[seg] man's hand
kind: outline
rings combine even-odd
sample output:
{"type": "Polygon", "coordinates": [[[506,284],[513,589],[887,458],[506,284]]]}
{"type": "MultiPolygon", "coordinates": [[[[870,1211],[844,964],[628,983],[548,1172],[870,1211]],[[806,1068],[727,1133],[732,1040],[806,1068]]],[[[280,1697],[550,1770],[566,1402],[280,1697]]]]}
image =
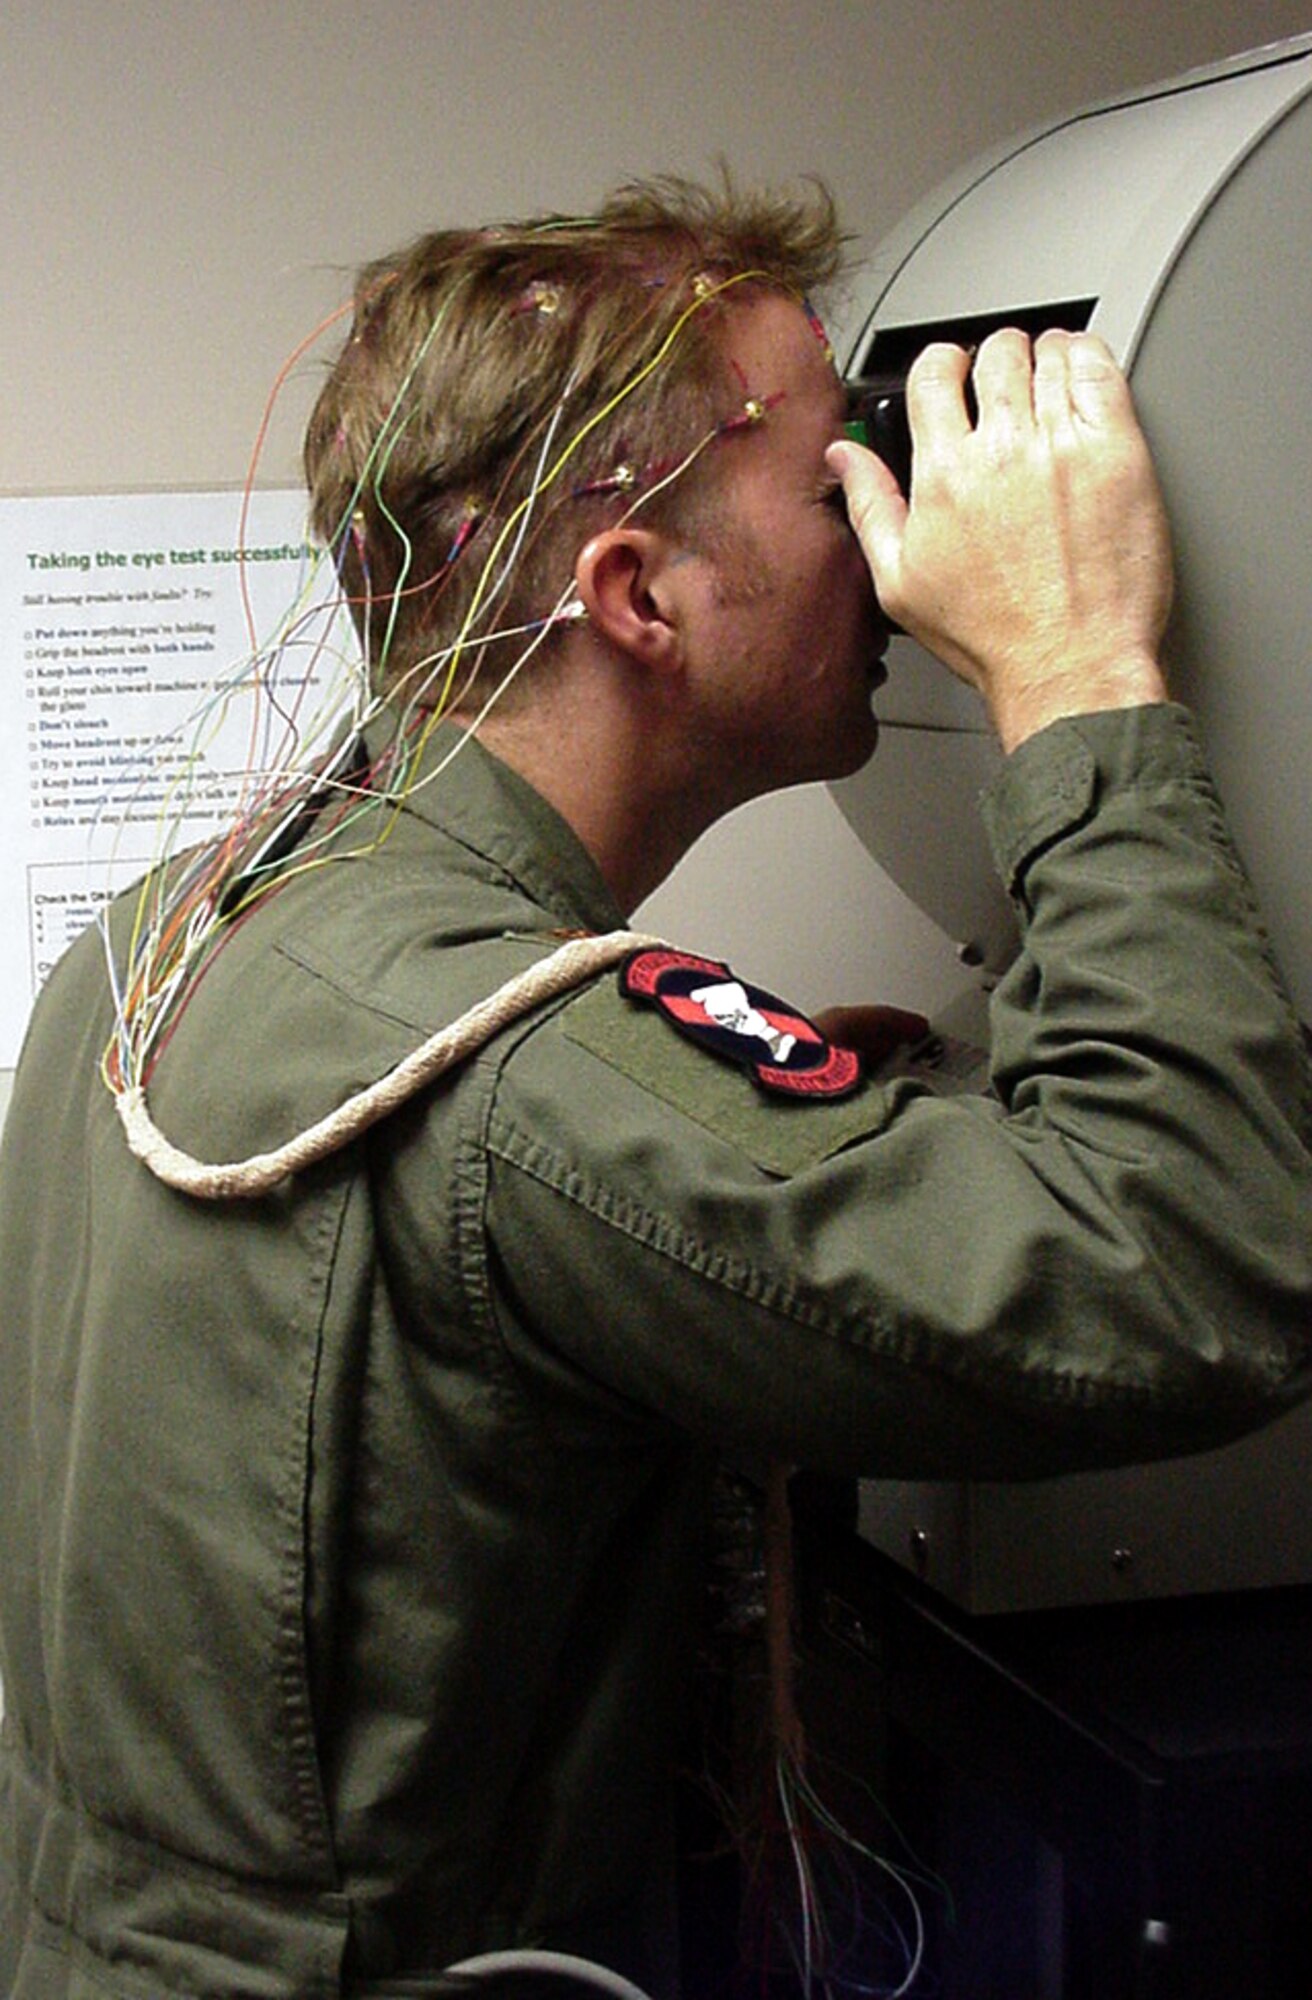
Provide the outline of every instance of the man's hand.
{"type": "Polygon", "coordinates": [[[922,1041],[931,1029],[928,1019],[919,1013],[883,1004],[833,1006],[814,1016],[815,1024],[828,1040],[859,1055],[870,1069],[876,1069],[900,1047],[922,1041]]]}
{"type": "Polygon", "coordinates": [[[880,601],[887,614],[981,693],[1006,750],[1060,716],[1163,700],[1167,695],[1157,656],[1173,593],[1169,534],[1155,476],[1125,381],[1104,342],[1090,334],[1044,333],[1034,346],[1018,331],[1003,331],[984,342],[972,371],[979,416],[972,425],[964,393],[970,358],[956,346],[932,345],[917,359],[907,383],[913,450],[911,503],[904,501],[891,474],[873,454],[847,442],[830,446],[829,464],[843,479],[849,514],[871,567],[880,601]]]}

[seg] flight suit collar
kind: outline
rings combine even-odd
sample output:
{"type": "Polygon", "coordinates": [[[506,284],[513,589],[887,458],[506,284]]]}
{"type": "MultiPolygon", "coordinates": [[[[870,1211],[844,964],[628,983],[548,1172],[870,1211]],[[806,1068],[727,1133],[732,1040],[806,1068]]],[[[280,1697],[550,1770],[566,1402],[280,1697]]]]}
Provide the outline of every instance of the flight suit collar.
{"type": "MultiPolygon", "coordinates": [[[[440,722],[422,751],[406,789],[402,808],[509,877],[537,905],[557,917],[563,928],[604,932],[624,926],[625,917],[595,861],[568,823],[537,790],[457,722],[440,722]]],[[[385,715],[367,726],[363,736],[371,763],[376,761],[391,739],[393,724],[385,715]]]]}

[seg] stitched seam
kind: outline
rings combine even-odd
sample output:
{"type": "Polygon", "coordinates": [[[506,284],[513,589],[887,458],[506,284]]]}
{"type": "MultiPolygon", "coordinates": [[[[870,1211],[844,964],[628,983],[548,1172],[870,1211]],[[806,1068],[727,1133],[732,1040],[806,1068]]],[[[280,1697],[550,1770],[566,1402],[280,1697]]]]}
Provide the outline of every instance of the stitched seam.
{"type": "MultiPolygon", "coordinates": [[[[535,1143],[521,1155],[508,1142],[488,1138],[487,1150],[493,1156],[649,1250],[765,1310],[844,1345],[862,1348],[886,1361],[922,1373],[930,1371],[958,1382],[996,1381],[997,1361],[991,1354],[974,1355],[931,1336],[895,1332],[873,1312],[860,1317],[835,1315],[817,1298],[803,1296],[787,1279],[709,1246],[668,1218],[606,1187],[589,1184],[580,1172],[535,1143]]],[[[1150,1407],[1161,1399],[1151,1385],[1105,1382],[1068,1374],[1024,1377],[1020,1384],[1027,1398],[1053,1405],[1096,1407],[1135,1404],[1150,1407]]]]}
{"type": "Polygon", "coordinates": [[[355,1178],[335,1190],[335,1199],[324,1201],[307,1276],[308,1326],[295,1409],[296,1424],[288,1442],[279,1506],[284,1531],[279,1580],[275,1680],[287,1730],[287,1757],[296,1817],[311,1855],[327,1870],[332,1888],[339,1886],[328,1805],[324,1790],[310,1679],[307,1624],[308,1608],[307,1540],[314,1411],[323,1354],[324,1326],[338,1250],[355,1178]]]}

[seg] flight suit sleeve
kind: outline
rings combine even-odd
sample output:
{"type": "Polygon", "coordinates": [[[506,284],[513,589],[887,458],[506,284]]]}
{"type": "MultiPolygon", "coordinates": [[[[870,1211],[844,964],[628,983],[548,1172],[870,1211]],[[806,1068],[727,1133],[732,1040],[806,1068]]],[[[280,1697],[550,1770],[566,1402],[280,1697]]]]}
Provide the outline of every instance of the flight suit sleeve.
{"type": "Polygon", "coordinates": [[[1022,924],[1023,950],[993,1000],[993,1094],[940,1099],[905,1079],[831,1106],[767,1101],[744,1073],[686,1045],[656,1015],[636,1013],[610,979],[525,1037],[505,1064],[486,1123],[490,1311],[520,1373],[568,1370],[588,1394],[717,1441],[831,1469],[897,1476],[1030,1476],[1210,1447],[1284,1410],[1304,1390],[1312,1303],[1308,1055],[1186,713],[1153,707],[1053,724],[1011,756],[986,805],[990,839],[1022,924]]]}

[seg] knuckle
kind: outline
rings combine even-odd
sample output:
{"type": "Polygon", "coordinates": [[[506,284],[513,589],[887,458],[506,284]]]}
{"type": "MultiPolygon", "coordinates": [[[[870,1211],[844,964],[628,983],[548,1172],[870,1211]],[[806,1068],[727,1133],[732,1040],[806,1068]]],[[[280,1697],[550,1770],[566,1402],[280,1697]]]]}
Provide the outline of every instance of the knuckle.
{"type": "Polygon", "coordinates": [[[1017,327],[1002,327],[991,332],[980,346],[976,362],[977,367],[981,364],[987,366],[996,362],[1013,365],[1019,360],[1027,360],[1031,352],[1031,344],[1028,336],[1017,327]]]}
{"type": "Polygon", "coordinates": [[[909,372],[908,384],[921,384],[930,381],[958,381],[968,358],[961,347],[945,341],[934,341],[923,348],[917,356],[909,372]]]}

